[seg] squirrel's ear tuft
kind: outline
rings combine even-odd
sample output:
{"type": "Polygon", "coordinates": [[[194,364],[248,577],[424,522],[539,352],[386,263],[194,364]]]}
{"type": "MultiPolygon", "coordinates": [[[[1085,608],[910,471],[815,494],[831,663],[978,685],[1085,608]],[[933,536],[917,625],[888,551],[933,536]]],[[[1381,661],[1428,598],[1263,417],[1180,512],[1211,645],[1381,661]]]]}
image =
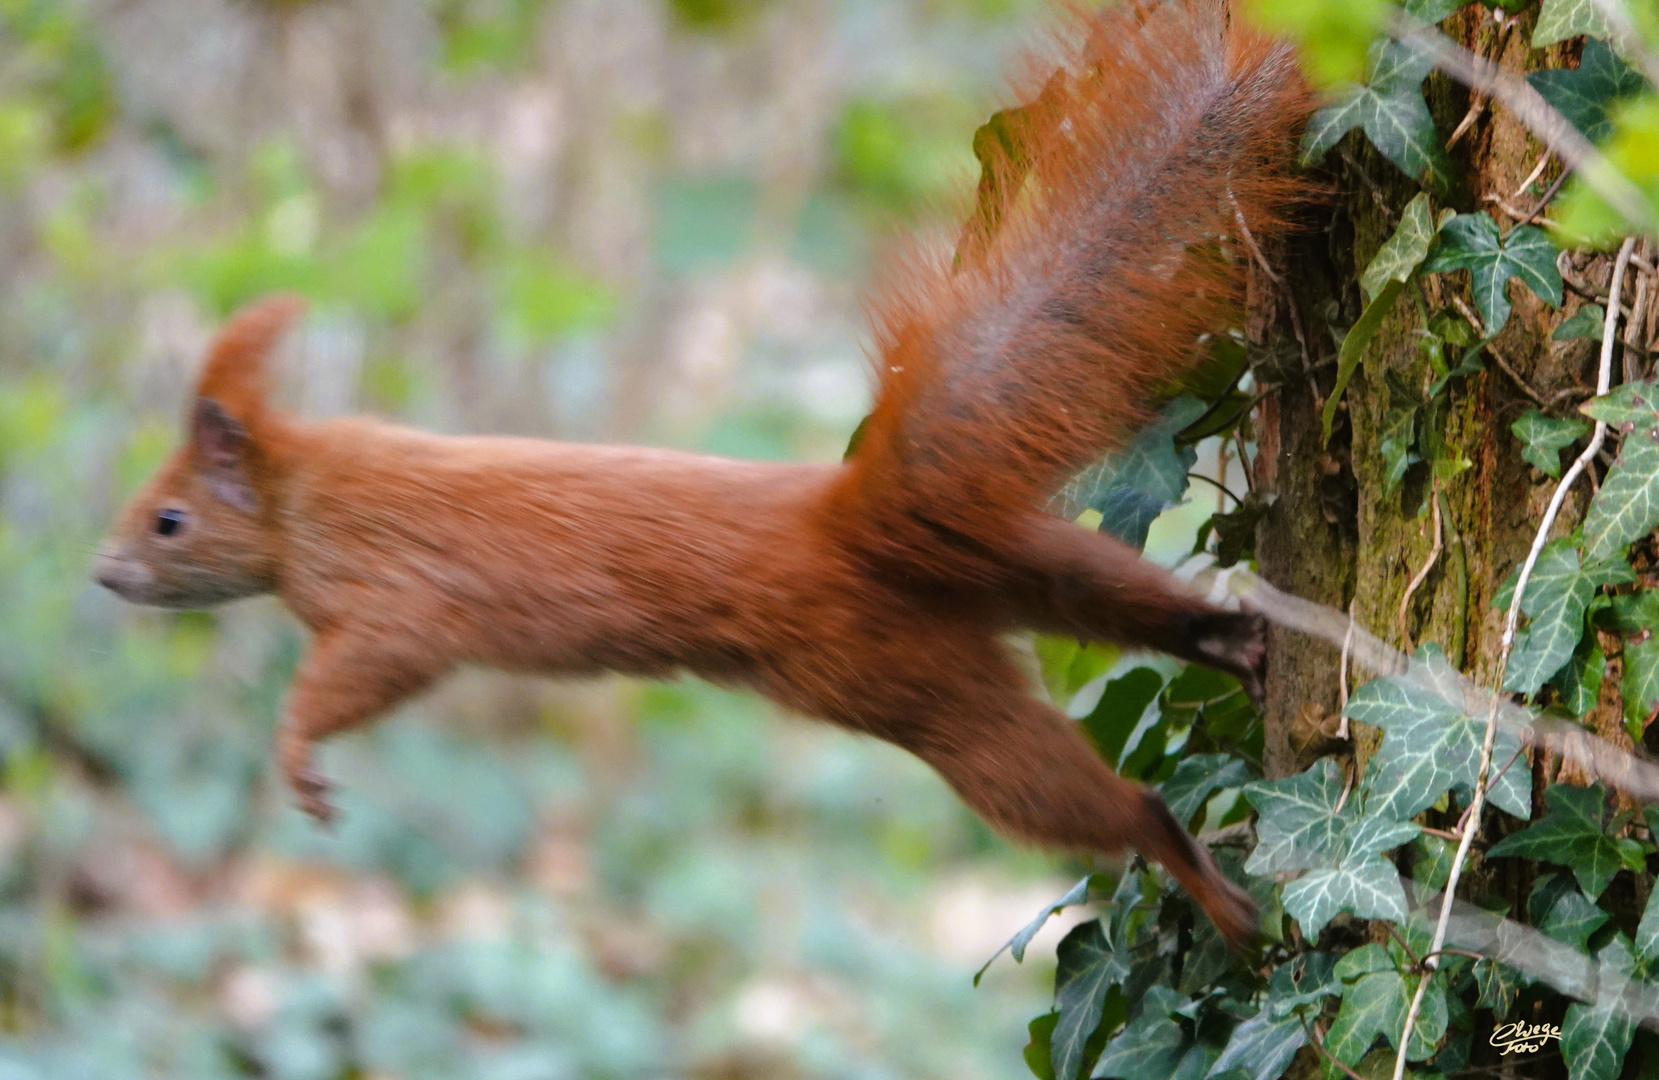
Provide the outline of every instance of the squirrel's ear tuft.
{"type": "Polygon", "coordinates": [[[199,398],[192,421],[191,442],[197,467],[215,498],[245,512],[254,512],[259,504],[252,482],[251,456],[252,445],[247,428],[227,412],[215,398],[199,398]]]}
{"type": "MultiPolygon", "coordinates": [[[[290,295],[278,295],[257,302],[240,310],[226,322],[213,342],[197,386],[197,399],[204,401],[211,398],[222,412],[246,425],[252,423],[264,409],[267,392],[266,360],[284,331],[306,306],[302,298],[290,295]]],[[[194,422],[199,429],[199,413],[194,422]]]]}

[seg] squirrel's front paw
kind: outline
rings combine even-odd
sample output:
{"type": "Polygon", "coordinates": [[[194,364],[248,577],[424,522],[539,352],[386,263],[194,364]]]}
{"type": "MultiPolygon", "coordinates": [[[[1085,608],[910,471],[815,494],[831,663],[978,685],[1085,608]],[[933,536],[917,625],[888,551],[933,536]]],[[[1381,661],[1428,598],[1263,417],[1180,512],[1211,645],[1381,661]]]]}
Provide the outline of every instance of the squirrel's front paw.
{"type": "Polygon", "coordinates": [[[332,783],[313,769],[303,768],[288,774],[287,780],[296,797],[299,807],[321,825],[332,825],[337,811],[328,796],[333,788],[332,783]]]}

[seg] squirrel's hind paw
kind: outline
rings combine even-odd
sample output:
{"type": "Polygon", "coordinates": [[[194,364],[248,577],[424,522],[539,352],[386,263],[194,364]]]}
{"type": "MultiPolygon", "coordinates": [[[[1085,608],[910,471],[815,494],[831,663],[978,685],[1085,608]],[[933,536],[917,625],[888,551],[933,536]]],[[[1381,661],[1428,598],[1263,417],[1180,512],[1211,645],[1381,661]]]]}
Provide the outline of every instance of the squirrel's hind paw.
{"type": "Polygon", "coordinates": [[[1264,702],[1267,655],[1266,633],[1268,624],[1264,616],[1254,613],[1221,613],[1202,619],[1193,629],[1191,644],[1194,660],[1236,677],[1254,705],[1260,710],[1264,702]]]}
{"type": "Polygon", "coordinates": [[[337,811],[329,797],[334,785],[320,774],[309,768],[304,768],[289,774],[287,780],[295,795],[298,806],[321,826],[332,826],[336,818],[337,811]]]}

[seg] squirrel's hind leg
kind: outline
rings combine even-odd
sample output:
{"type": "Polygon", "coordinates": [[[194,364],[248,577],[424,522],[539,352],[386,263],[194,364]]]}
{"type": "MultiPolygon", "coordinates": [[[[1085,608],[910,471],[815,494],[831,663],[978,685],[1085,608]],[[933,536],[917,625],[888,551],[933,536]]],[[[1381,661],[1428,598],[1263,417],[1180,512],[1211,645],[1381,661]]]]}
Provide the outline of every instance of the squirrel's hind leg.
{"type": "Polygon", "coordinates": [[[920,716],[912,712],[899,737],[888,736],[932,765],[987,822],[1005,834],[1049,847],[1113,854],[1127,845],[1160,864],[1189,892],[1232,945],[1243,949],[1257,932],[1256,908],[1250,897],[1223,875],[1205,848],[1174,818],[1157,792],[1112,773],[1062,713],[1028,696],[1012,684],[989,686],[984,676],[964,679],[956,692],[942,692],[937,707],[920,716]]]}
{"type": "Polygon", "coordinates": [[[328,797],[332,785],[313,768],[313,748],[321,739],[371,721],[405,699],[427,688],[447,665],[418,650],[396,644],[401,635],[390,633],[337,632],[316,637],[302,660],[284,707],[276,747],[278,769],[304,811],[322,824],[332,820],[335,810],[328,797]]]}
{"type": "Polygon", "coordinates": [[[1007,598],[1023,621],[1036,629],[1160,651],[1234,675],[1258,707],[1262,700],[1266,670],[1266,620],[1258,614],[1227,611],[1205,601],[1195,591],[1121,541],[1053,517],[1033,517],[1012,558],[1015,582],[1007,598]]]}

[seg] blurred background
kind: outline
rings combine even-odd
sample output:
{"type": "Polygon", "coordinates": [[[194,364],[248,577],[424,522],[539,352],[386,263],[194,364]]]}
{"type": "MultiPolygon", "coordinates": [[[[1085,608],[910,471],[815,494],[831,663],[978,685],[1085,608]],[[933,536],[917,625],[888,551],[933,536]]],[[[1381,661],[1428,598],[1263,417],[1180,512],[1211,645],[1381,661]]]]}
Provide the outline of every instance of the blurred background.
{"type": "Polygon", "coordinates": [[[859,296],[883,240],[973,187],[972,133],[994,107],[1004,62],[1040,13],[1019,0],[0,0],[0,1080],[271,1077],[275,1080],[559,1080],[566,1077],[984,1077],[1020,1075],[1025,1019],[1045,1009],[1053,949],[1037,945],[1026,968],[1001,960],[977,990],[970,975],[1011,932],[1076,879],[1079,867],[1014,850],[988,834],[929,772],[896,750],[783,717],[756,699],[691,682],[561,684],[472,673],[322,754],[344,815],[335,835],[318,834],[274,784],[267,753],[275,714],[302,643],[297,625],[270,599],[183,615],[131,610],[87,582],[89,554],[116,508],[170,448],[202,346],[228,311],[269,289],[310,295],[313,313],[285,350],[287,400],[310,415],[366,410],[438,430],[643,442],[750,457],[837,458],[867,402],[859,296]]]}

